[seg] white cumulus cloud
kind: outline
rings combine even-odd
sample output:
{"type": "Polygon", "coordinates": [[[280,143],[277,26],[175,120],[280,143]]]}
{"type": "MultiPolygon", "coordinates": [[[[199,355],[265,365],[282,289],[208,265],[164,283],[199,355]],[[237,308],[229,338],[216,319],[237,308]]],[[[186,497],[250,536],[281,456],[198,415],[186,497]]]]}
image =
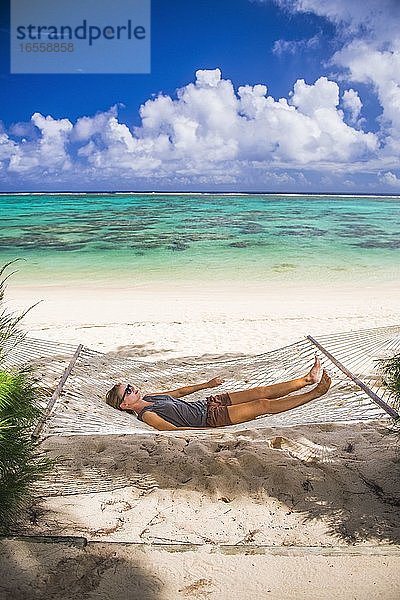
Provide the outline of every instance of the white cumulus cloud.
{"type": "Polygon", "coordinates": [[[395,174],[390,171],[381,174],[380,179],[381,182],[389,186],[400,188],[400,178],[398,178],[395,174]]]}
{"type": "Polygon", "coordinates": [[[349,119],[352,124],[357,124],[361,111],[362,107],[362,103],[360,98],[358,92],[352,89],[344,91],[342,98],[342,104],[344,109],[348,111],[349,115],[349,119]]]}
{"type": "Polygon", "coordinates": [[[19,144],[13,145],[13,151],[10,153],[8,169],[10,172],[23,173],[29,173],[33,171],[47,174],[70,169],[72,164],[66,148],[69,135],[73,127],[72,123],[67,119],[54,119],[50,116],[45,117],[37,112],[32,115],[31,120],[32,125],[39,131],[39,135],[38,139],[30,142],[24,140],[19,144]]]}
{"type": "MultiPolygon", "coordinates": [[[[341,109],[339,84],[323,76],[310,84],[299,78],[287,98],[276,99],[269,95],[266,84],[242,85],[235,89],[231,81],[223,78],[219,69],[197,71],[195,80],[177,90],[174,96],[160,95],[145,102],[140,109],[141,124],[133,129],[119,120],[117,105],[91,116],[81,116],[74,124],[68,119],[56,119],[35,112],[30,122],[36,132],[25,140],[14,139],[11,132],[3,132],[0,138],[1,179],[5,179],[8,174],[23,175],[26,181],[43,181],[43,176],[52,176],[52,181],[83,182],[90,187],[90,182],[112,182],[113,187],[134,187],[136,183],[154,188],[164,186],[229,185],[248,189],[266,186],[309,186],[308,175],[300,173],[306,169],[321,173],[321,178],[327,171],[348,172],[360,170],[369,162],[375,172],[381,172],[379,140],[376,135],[346,122],[343,110],[351,113],[353,120],[359,113],[361,102],[353,90],[344,91],[341,109]]],[[[18,131],[29,131],[19,123],[18,131]]]]}
{"type": "MultiPolygon", "coordinates": [[[[398,20],[400,16],[400,3],[396,0],[272,0],[277,5],[290,12],[312,13],[328,19],[338,25],[344,24],[350,35],[368,35],[381,38],[394,37],[398,34],[398,20]]],[[[271,0],[258,0],[262,2],[270,2],[271,0]]]]}
{"type": "MultiPolygon", "coordinates": [[[[381,120],[381,137],[384,143],[383,151],[387,157],[391,156],[393,164],[397,162],[400,148],[400,0],[273,0],[275,4],[291,13],[313,13],[329,20],[337,26],[338,37],[342,42],[342,48],[331,57],[331,64],[342,68],[342,76],[355,83],[368,84],[376,94],[382,108],[381,120]]],[[[358,118],[357,111],[357,100],[348,96],[344,99],[344,107],[350,109],[350,123],[355,124],[358,118]],[[352,107],[348,104],[352,101],[352,107]]]]}
{"type": "Polygon", "coordinates": [[[80,155],[99,167],[115,164],[130,166],[134,171],[144,158],[149,170],[157,170],[157,175],[177,171],[187,174],[225,172],[227,162],[238,173],[250,161],[259,161],[266,164],[283,163],[298,165],[323,161],[345,161],[361,159],[377,150],[377,138],[372,134],[356,130],[344,123],[342,111],[337,108],[339,101],[339,89],[337,84],[322,77],[310,86],[302,80],[297,82],[289,100],[283,99],[276,100],[267,94],[267,87],[261,84],[240,86],[236,92],[231,82],[222,78],[219,68],[211,71],[200,70],[196,74],[196,81],[178,90],[176,99],[161,95],[146,102],[140,109],[142,125],[131,132],[113,116],[109,115],[99,131],[96,126],[101,116],[95,115],[93,126],[89,118],[85,118],[85,128],[96,130],[97,137],[80,150],[80,155]]]}

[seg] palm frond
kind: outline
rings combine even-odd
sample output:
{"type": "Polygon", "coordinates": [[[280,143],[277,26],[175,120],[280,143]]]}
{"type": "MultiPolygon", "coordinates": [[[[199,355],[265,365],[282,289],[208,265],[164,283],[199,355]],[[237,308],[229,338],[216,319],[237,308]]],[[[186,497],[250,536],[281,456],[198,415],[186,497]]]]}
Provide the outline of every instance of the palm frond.
{"type": "Polygon", "coordinates": [[[400,354],[397,354],[392,357],[387,359],[380,360],[381,366],[382,376],[384,384],[393,396],[394,399],[397,406],[400,406],[400,354]]]}
{"type": "MultiPolygon", "coordinates": [[[[26,335],[19,327],[21,321],[29,311],[39,304],[38,302],[18,314],[9,313],[5,308],[0,311],[0,366],[8,354],[20,341],[22,341],[26,335]]],[[[3,304],[6,287],[6,281],[18,271],[13,271],[4,277],[3,275],[9,266],[22,259],[16,259],[5,264],[0,270],[0,306],[3,304]]]]}
{"type": "Polygon", "coordinates": [[[49,469],[54,464],[40,453],[37,441],[31,438],[32,429],[39,419],[41,412],[37,404],[36,391],[31,373],[27,368],[21,371],[11,372],[0,371],[0,520],[3,530],[17,521],[30,500],[32,484],[42,477],[49,469]]]}
{"type": "Polygon", "coordinates": [[[28,367],[12,370],[4,369],[4,357],[26,336],[20,327],[20,322],[34,305],[17,315],[9,313],[1,306],[4,300],[5,286],[7,280],[13,273],[3,277],[5,270],[16,261],[12,261],[0,268],[0,305],[0,529],[4,532],[21,517],[31,498],[32,484],[42,477],[49,469],[53,463],[40,452],[38,442],[32,439],[31,433],[41,415],[38,400],[40,392],[36,384],[33,371],[28,367]]]}

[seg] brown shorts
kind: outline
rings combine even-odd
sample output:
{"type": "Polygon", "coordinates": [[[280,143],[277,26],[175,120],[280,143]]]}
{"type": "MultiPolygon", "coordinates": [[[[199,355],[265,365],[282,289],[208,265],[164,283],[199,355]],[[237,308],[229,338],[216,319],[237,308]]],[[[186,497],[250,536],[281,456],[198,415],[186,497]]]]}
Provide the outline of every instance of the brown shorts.
{"type": "Polygon", "coordinates": [[[232,404],[229,393],[223,393],[212,396],[206,397],[207,405],[207,414],[206,423],[207,427],[220,427],[233,424],[232,423],[229,417],[227,406],[232,404]]]}

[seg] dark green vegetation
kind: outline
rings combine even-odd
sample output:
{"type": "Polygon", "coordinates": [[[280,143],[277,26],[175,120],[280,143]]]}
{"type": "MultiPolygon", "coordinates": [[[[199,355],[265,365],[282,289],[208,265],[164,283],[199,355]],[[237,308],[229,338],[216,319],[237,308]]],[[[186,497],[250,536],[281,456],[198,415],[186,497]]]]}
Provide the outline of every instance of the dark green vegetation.
{"type": "Polygon", "coordinates": [[[0,271],[0,528],[3,533],[15,524],[30,501],[32,486],[50,467],[51,463],[40,453],[38,442],[32,439],[31,433],[41,414],[38,402],[38,393],[33,373],[29,368],[10,369],[6,367],[6,358],[13,348],[24,339],[24,334],[19,328],[19,324],[26,312],[16,316],[9,314],[3,306],[4,302],[5,283],[9,276],[4,277],[4,272],[11,263],[7,263],[0,271]]]}
{"type": "Polygon", "coordinates": [[[397,354],[392,357],[381,361],[381,365],[383,376],[383,380],[385,385],[390,392],[393,396],[397,410],[400,406],[400,354],[397,354]]]}

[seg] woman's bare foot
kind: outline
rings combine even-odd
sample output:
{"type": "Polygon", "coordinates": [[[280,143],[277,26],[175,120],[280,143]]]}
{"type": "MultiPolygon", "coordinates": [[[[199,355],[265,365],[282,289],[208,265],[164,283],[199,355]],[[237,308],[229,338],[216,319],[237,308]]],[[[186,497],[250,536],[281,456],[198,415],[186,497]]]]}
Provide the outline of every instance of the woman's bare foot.
{"type": "Polygon", "coordinates": [[[310,385],[319,382],[321,378],[321,364],[318,355],[316,353],[315,357],[315,361],[314,364],[309,373],[305,376],[306,384],[306,385],[310,385]]]}
{"type": "Polygon", "coordinates": [[[313,391],[318,395],[315,397],[319,397],[323,395],[329,390],[331,383],[331,379],[325,369],[324,368],[322,375],[322,376],[317,386],[316,386],[313,391]]]}

